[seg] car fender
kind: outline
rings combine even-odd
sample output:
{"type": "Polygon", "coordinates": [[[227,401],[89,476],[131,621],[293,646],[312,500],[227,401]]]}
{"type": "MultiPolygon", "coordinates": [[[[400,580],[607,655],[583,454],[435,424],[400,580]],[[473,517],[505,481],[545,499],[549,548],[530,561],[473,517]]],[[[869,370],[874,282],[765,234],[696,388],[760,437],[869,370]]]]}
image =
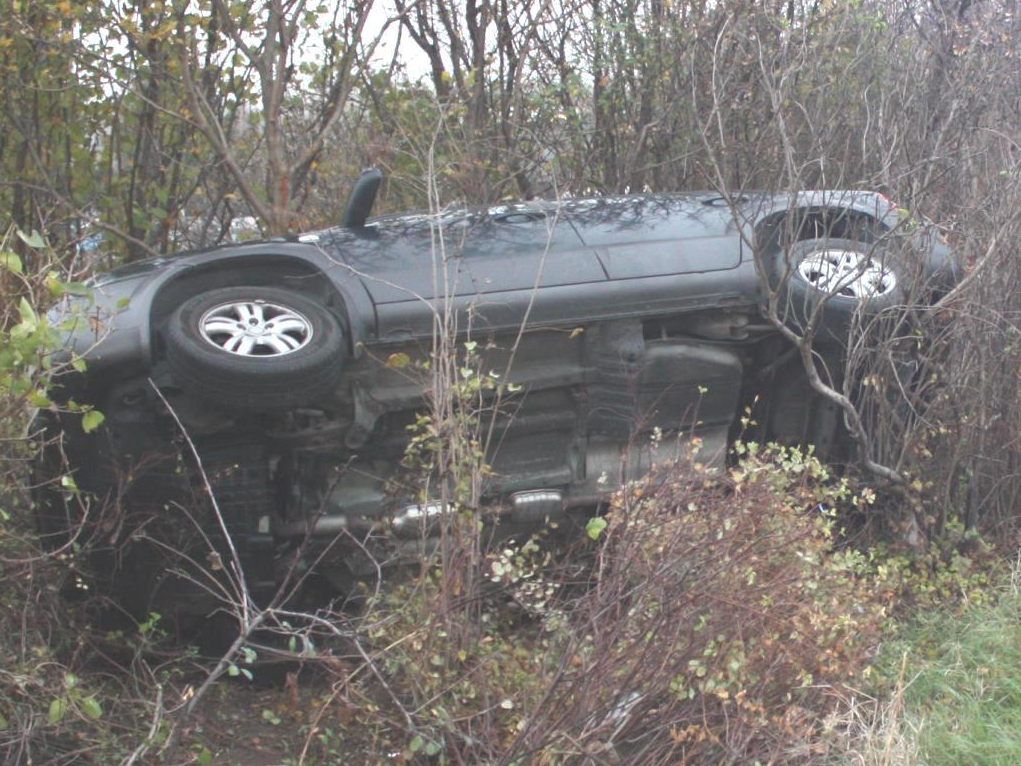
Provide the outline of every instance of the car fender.
{"type": "Polygon", "coordinates": [[[298,264],[312,279],[306,286],[318,292],[329,291],[336,296],[334,310],[343,324],[353,354],[375,333],[375,313],[370,299],[357,275],[342,261],[313,243],[290,239],[264,242],[248,245],[233,245],[129,264],[90,283],[87,296],[71,296],[49,313],[50,322],[64,333],[63,349],[87,361],[91,383],[113,374],[120,378],[151,369],[156,360],[155,341],[157,325],[182,300],[199,291],[229,284],[240,285],[249,280],[258,281],[258,264],[298,264]]]}

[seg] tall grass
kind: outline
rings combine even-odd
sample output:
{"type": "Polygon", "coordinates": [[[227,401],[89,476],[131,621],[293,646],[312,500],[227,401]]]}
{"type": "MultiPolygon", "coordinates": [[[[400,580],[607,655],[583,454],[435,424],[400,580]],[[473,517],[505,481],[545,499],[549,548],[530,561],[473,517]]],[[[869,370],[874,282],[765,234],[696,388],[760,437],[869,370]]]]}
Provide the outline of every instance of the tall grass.
{"type": "Polygon", "coordinates": [[[921,617],[911,636],[918,673],[906,691],[906,705],[926,722],[920,732],[920,749],[929,764],[1015,764],[1021,762],[1021,596],[1011,593],[994,606],[974,609],[960,617],[950,614],[921,617]]]}
{"type": "Polygon", "coordinates": [[[925,764],[929,766],[1003,766],[1021,763],[1021,595],[1016,568],[1011,587],[1004,587],[999,597],[986,603],[919,614],[908,622],[898,639],[887,646],[876,668],[890,683],[880,694],[882,702],[850,703],[842,722],[849,737],[845,763],[871,764],[925,764]]]}

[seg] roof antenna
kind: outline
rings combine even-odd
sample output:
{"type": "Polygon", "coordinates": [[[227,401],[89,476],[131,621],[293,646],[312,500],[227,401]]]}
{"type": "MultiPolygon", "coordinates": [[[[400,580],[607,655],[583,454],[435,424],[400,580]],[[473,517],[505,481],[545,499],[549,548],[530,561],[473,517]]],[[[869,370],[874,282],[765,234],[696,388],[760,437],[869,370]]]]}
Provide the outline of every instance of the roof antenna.
{"type": "Polygon", "coordinates": [[[363,170],[353,186],[347,204],[342,223],[345,228],[360,228],[364,226],[372,210],[383,175],[378,168],[373,167],[363,170]]]}

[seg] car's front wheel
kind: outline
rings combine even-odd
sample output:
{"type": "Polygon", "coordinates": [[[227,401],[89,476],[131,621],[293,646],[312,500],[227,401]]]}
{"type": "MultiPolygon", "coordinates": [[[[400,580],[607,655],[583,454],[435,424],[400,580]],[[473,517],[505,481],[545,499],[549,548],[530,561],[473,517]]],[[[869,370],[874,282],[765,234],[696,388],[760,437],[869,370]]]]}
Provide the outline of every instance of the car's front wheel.
{"type": "Polygon", "coordinates": [[[285,408],[315,403],[335,387],[342,373],[344,346],[343,334],[336,318],[325,307],[301,294],[287,289],[256,286],[237,286],[208,291],[186,301],[171,316],[164,332],[167,360],[171,373],[182,388],[207,400],[234,408],[247,409],[285,408]]]}
{"type": "Polygon", "coordinates": [[[795,330],[805,332],[812,316],[818,316],[815,335],[819,340],[846,343],[848,330],[856,317],[867,318],[905,303],[905,289],[910,279],[901,254],[885,247],[847,239],[825,238],[799,241],[778,252],[773,265],[780,317],[795,330]]]}

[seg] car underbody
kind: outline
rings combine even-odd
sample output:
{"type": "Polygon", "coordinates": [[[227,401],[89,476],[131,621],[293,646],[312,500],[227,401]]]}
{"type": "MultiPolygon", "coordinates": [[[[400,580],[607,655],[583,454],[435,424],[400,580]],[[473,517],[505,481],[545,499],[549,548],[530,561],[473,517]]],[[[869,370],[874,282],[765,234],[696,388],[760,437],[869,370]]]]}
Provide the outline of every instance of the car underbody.
{"type": "MultiPolygon", "coordinates": [[[[106,427],[92,438],[67,439],[61,446],[93,513],[110,540],[110,530],[144,528],[147,515],[210,530],[209,520],[196,521],[190,511],[209,485],[254,592],[266,598],[275,592],[294,551],[315,564],[319,576],[346,588],[352,575],[374,571],[366,551],[393,561],[419,556],[442,506],[429,498],[421,470],[405,467],[410,435],[427,412],[435,356],[430,344],[394,344],[349,364],[342,386],[316,406],[254,412],[216,406],[178,388],[164,368],[118,383],[97,405],[106,414],[106,427]]],[[[722,466],[734,439],[810,444],[825,458],[843,459],[851,448],[837,408],[812,390],[794,348],[754,312],[702,312],[667,319],[610,321],[568,330],[553,329],[477,339],[472,355],[455,345],[459,370],[493,380],[493,388],[461,422],[463,439],[479,439],[487,445],[481,517],[496,538],[531,532],[551,521],[589,518],[616,488],[645,474],[653,464],[693,455],[704,464],[722,466]]],[[[83,520],[66,518],[70,509],[84,506],[64,501],[44,525],[58,543],[83,520]]]]}

